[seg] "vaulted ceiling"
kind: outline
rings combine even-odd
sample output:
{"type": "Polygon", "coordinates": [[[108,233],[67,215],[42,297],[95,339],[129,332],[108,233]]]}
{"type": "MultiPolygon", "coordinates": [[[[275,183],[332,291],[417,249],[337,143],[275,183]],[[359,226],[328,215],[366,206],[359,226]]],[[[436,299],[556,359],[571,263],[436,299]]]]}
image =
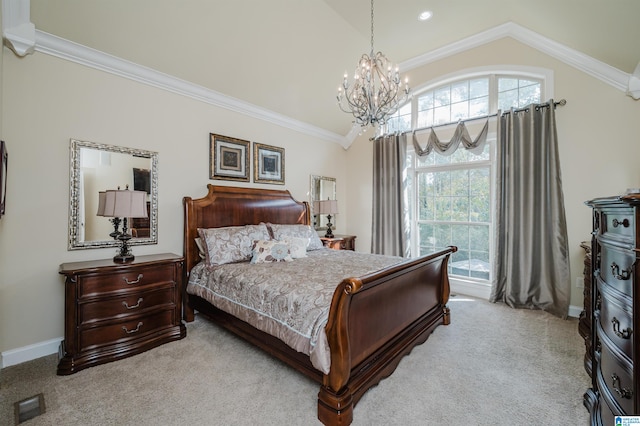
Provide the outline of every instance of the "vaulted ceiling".
{"type": "MultiPolygon", "coordinates": [[[[79,0],[31,0],[31,20],[37,29],[150,68],[338,135],[346,135],[351,127],[351,117],[336,108],[335,94],[345,70],[351,72],[361,54],[369,51],[370,35],[370,0],[79,0]]],[[[513,0],[379,0],[375,2],[375,47],[401,66],[415,58],[509,22],[514,23],[613,67],[625,73],[632,73],[640,60],[640,0],[538,0],[534,2],[513,0]],[[419,12],[433,10],[433,18],[425,23],[417,19],[419,12]]]]}

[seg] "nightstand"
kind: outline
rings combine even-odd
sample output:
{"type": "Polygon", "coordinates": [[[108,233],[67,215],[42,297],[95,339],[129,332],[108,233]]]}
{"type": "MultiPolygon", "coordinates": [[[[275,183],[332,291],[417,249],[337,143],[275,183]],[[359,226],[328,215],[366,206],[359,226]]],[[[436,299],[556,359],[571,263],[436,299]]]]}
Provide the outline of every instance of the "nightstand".
{"type": "Polygon", "coordinates": [[[157,254],[159,255],[138,256],[130,263],[114,263],[111,259],[94,261],[67,263],[60,265],[59,273],[65,276],[65,337],[60,348],[60,358],[57,375],[69,375],[89,367],[134,355],[168,342],[186,337],[186,329],[181,320],[183,258],[173,254],[157,254]]]}
{"type": "Polygon", "coordinates": [[[355,242],[356,236],[350,235],[334,235],[334,238],[320,237],[325,247],[337,250],[355,250],[355,242]]]}

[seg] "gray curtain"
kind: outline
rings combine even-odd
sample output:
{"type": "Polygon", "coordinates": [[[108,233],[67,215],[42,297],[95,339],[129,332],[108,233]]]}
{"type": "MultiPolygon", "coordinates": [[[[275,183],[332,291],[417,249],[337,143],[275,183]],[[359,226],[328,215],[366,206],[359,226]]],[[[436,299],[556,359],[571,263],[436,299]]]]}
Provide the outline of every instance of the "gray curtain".
{"type": "Polygon", "coordinates": [[[405,167],[406,157],[406,134],[400,135],[390,135],[376,138],[373,142],[373,208],[371,253],[408,257],[409,222],[407,218],[407,208],[406,195],[407,187],[405,167]]]}
{"type": "Polygon", "coordinates": [[[486,143],[488,131],[489,120],[487,119],[482,129],[474,141],[471,138],[464,122],[462,121],[457,124],[454,134],[448,142],[441,142],[435,132],[433,127],[430,128],[428,139],[424,148],[421,145],[421,134],[414,131],[412,140],[415,152],[419,156],[427,156],[433,151],[446,156],[453,154],[461,144],[466,149],[477,155],[482,153],[486,143]]]}
{"type": "Polygon", "coordinates": [[[492,302],[502,301],[512,307],[544,310],[563,318],[567,318],[570,296],[570,277],[568,241],[558,153],[554,103],[551,99],[548,104],[531,105],[524,111],[512,111],[499,117],[497,144],[496,242],[495,246],[494,279],[490,298],[492,302]]]}

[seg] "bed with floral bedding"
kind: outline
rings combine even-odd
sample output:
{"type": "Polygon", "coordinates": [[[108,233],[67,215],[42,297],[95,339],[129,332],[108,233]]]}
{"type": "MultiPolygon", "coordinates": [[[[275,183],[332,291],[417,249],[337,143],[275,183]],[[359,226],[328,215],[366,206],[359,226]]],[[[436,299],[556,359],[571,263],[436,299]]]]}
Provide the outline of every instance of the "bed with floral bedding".
{"type": "Polygon", "coordinates": [[[402,357],[416,345],[424,342],[438,324],[449,324],[447,262],[455,247],[413,259],[325,249],[311,225],[308,203],[294,200],[288,191],[283,191],[208,185],[208,194],[202,198],[184,197],[185,219],[184,250],[186,278],[184,316],[186,321],[192,321],[197,311],[275,356],[320,383],[318,398],[318,417],[326,426],[351,424],[355,405],[364,392],[394,371],[402,357]]]}

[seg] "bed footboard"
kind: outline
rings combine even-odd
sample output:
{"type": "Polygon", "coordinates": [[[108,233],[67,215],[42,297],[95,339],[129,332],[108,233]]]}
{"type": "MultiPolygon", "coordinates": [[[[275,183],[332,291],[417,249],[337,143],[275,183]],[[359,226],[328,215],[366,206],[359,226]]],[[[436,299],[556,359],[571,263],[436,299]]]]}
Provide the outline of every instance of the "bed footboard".
{"type": "Polygon", "coordinates": [[[408,354],[416,345],[424,342],[439,324],[449,325],[449,310],[446,305],[449,297],[449,286],[447,267],[450,254],[456,251],[457,247],[450,247],[444,250],[399,264],[366,276],[344,280],[338,287],[334,294],[326,330],[332,361],[330,373],[324,376],[318,399],[318,418],[326,425],[349,425],[352,420],[354,407],[365,391],[393,372],[404,355],[408,354]]]}

